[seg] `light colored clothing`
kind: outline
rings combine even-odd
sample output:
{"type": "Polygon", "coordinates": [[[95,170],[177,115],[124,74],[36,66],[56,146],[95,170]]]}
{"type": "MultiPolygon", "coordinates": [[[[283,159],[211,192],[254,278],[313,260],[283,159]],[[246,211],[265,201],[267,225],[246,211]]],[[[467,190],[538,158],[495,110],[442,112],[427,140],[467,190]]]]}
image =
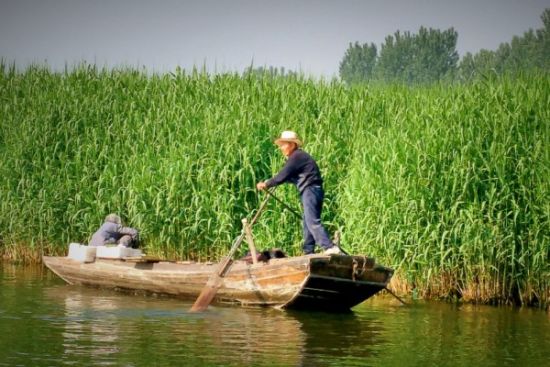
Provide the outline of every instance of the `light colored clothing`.
{"type": "Polygon", "coordinates": [[[124,227],[119,224],[111,222],[104,222],[100,228],[93,234],[89,244],[91,246],[103,246],[107,244],[120,244],[126,247],[130,247],[138,241],[138,230],[130,227],[124,227]]]}

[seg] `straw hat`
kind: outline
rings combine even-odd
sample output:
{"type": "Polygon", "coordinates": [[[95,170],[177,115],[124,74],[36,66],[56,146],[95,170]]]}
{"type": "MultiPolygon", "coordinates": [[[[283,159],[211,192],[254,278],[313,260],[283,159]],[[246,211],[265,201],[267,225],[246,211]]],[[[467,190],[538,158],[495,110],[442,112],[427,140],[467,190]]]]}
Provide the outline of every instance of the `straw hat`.
{"type": "Polygon", "coordinates": [[[281,143],[290,142],[297,144],[297,146],[301,146],[302,142],[294,131],[283,131],[278,139],[275,140],[275,144],[280,145],[281,143]]]}

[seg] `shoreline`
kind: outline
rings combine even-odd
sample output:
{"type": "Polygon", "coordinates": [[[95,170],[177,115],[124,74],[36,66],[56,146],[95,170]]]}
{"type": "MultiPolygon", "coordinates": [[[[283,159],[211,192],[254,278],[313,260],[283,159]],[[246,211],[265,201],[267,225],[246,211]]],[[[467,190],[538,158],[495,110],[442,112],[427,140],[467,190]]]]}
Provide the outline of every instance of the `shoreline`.
{"type": "MultiPolygon", "coordinates": [[[[550,289],[546,289],[547,295],[539,298],[546,301],[525,301],[526,297],[517,293],[504,296],[491,290],[490,285],[497,283],[493,278],[482,282],[463,283],[461,288],[450,286],[449,277],[441,277],[440,282],[432,281],[420,286],[405,280],[405,275],[397,270],[390,282],[389,288],[394,293],[409,303],[419,300],[463,304],[497,306],[507,306],[517,308],[525,307],[544,310],[550,313],[550,289]]],[[[24,246],[18,246],[16,251],[6,251],[6,249],[0,249],[0,263],[18,266],[43,266],[42,257],[42,249],[35,250],[29,249],[24,246]]],[[[66,256],[66,251],[50,246],[45,246],[49,256],[66,256]]],[[[175,256],[167,258],[176,261],[185,261],[190,259],[175,256]]],[[[380,295],[394,297],[386,291],[382,291],[380,295]]],[[[148,255],[163,257],[153,251],[148,255]]]]}

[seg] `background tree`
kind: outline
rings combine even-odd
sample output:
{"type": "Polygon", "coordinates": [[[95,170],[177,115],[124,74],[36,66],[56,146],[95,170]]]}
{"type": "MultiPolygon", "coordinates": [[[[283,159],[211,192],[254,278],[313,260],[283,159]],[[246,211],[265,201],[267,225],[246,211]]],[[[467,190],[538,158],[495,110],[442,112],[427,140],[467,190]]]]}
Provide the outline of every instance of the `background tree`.
{"type": "Polygon", "coordinates": [[[370,45],[366,43],[361,45],[357,42],[354,44],[350,43],[342,61],[340,62],[339,71],[339,75],[343,81],[349,84],[364,82],[372,79],[377,56],[377,47],[372,42],[370,45]]]}
{"type": "Polygon", "coordinates": [[[376,74],[377,78],[386,81],[398,81],[410,82],[412,78],[411,71],[406,66],[412,64],[413,54],[413,48],[412,38],[409,31],[401,34],[399,30],[392,36],[387,36],[384,43],[382,44],[379,59],[376,68],[376,74]]]}
{"type": "Polygon", "coordinates": [[[424,84],[457,77],[461,80],[468,80],[482,75],[497,74],[515,75],[531,70],[546,72],[550,71],[550,8],[544,10],[541,16],[543,27],[535,31],[529,30],[521,36],[515,36],[509,43],[502,43],[495,51],[483,49],[474,54],[466,53],[460,63],[456,47],[458,34],[452,27],[444,31],[436,29],[421,27],[417,34],[397,31],[392,35],[387,36],[378,53],[375,44],[350,44],[340,64],[339,73],[342,80],[349,84],[374,80],[412,84],[420,83],[424,84]]]}
{"type": "Polygon", "coordinates": [[[288,70],[283,67],[273,67],[275,66],[263,67],[264,66],[256,67],[250,66],[246,68],[243,73],[243,77],[252,74],[256,77],[265,77],[269,78],[282,77],[297,77],[299,73],[291,70],[288,70]]]}
{"type": "Polygon", "coordinates": [[[463,80],[469,80],[481,75],[486,75],[491,72],[497,72],[497,60],[496,53],[488,50],[482,49],[477,54],[473,54],[469,52],[464,56],[460,64],[459,69],[460,78],[463,80]]]}
{"type": "Polygon", "coordinates": [[[550,8],[546,8],[541,17],[544,27],[536,31],[537,37],[540,43],[540,53],[539,58],[543,69],[547,71],[550,70],[550,8]]]}
{"type": "Polygon", "coordinates": [[[543,22],[544,27],[535,31],[531,30],[524,33],[523,36],[514,36],[510,43],[502,43],[497,50],[493,51],[483,49],[474,55],[467,53],[464,57],[460,64],[460,77],[465,80],[490,73],[515,75],[523,72],[527,70],[539,70],[545,72],[550,71],[550,9],[545,9],[541,17],[543,22]]]}
{"type": "Polygon", "coordinates": [[[383,42],[378,56],[375,44],[350,44],[343,59],[340,64],[340,76],[343,81],[349,84],[368,81],[374,79],[389,82],[422,83],[431,83],[453,74],[456,70],[458,59],[458,54],[456,50],[457,32],[451,28],[445,31],[421,27],[418,34],[397,31],[393,35],[387,36],[384,43],[383,42]]]}
{"type": "Polygon", "coordinates": [[[390,82],[401,81],[407,83],[431,83],[454,74],[459,57],[456,48],[458,34],[453,28],[443,31],[421,27],[416,35],[409,32],[402,33],[398,31],[392,36],[388,36],[382,46],[376,68],[376,74],[382,80],[390,82]]]}

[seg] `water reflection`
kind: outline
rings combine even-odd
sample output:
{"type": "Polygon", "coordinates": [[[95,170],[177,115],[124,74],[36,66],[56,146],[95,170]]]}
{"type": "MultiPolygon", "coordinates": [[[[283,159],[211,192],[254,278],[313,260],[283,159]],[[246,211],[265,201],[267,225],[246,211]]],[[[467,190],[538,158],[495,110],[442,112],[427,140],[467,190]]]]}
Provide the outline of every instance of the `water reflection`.
{"type": "Polygon", "coordinates": [[[119,335],[119,329],[116,316],[108,312],[117,309],[118,307],[114,300],[107,298],[85,297],[82,293],[74,292],[68,292],[65,297],[64,301],[65,309],[65,326],[62,334],[63,338],[64,354],[69,356],[84,355],[89,355],[96,360],[99,357],[108,357],[119,352],[118,343],[119,335]],[[90,321],[90,315],[85,314],[91,310],[101,312],[101,317],[95,317],[90,321]],[[94,348],[82,348],[88,344],[94,345],[94,348]]]}
{"type": "Polygon", "coordinates": [[[196,365],[266,365],[296,366],[301,364],[301,352],[305,337],[299,321],[279,311],[262,309],[243,309],[232,307],[211,307],[207,313],[191,314],[187,312],[190,305],[177,300],[133,297],[79,287],[58,287],[48,290],[48,297],[64,306],[63,347],[66,361],[80,361],[110,364],[120,363],[120,355],[131,356],[142,356],[144,360],[152,360],[159,364],[172,365],[178,358],[184,358],[196,365]]]}
{"type": "Polygon", "coordinates": [[[125,294],[112,291],[67,285],[61,280],[40,271],[28,271],[24,267],[0,267],[0,366],[55,366],[64,365],[87,366],[97,365],[138,366],[388,366],[415,365],[459,366],[482,365],[547,365],[549,360],[550,320],[547,313],[536,310],[463,305],[457,306],[436,302],[416,302],[404,308],[390,299],[376,297],[357,307],[349,314],[277,311],[272,309],[247,309],[236,307],[210,307],[206,313],[194,314],[187,312],[192,303],[170,298],[125,294]]]}
{"type": "Polygon", "coordinates": [[[193,361],[193,365],[325,366],[343,363],[348,366],[365,365],[365,359],[376,357],[378,352],[375,347],[383,341],[383,324],[373,318],[366,323],[355,314],[335,314],[296,312],[286,312],[270,309],[249,309],[234,307],[210,307],[208,312],[197,314],[187,313],[190,304],[167,298],[138,297],[81,287],[52,287],[46,290],[48,298],[64,306],[63,329],[61,333],[65,364],[77,361],[88,363],[119,364],[122,359],[140,355],[143,360],[153,360],[158,364],[172,364],[180,358],[193,361]]]}
{"type": "Polygon", "coordinates": [[[263,310],[216,307],[212,307],[208,312],[201,314],[185,314],[183,318],[172,324],[171,332],[176,340],[176,344],[187,350],[202,350],[200,358],[201,362],[211,364],[221,363],[238,366],[247,365],[267,365],[294,366],[299,365],[301,356],[300,352],[305,338],[298,321],[279,311],[262,309],[263,310]]]}
{"type": "Polygon", "coordinates": [[[379,352],[378,346],[383,342],[384,327],[381,321],[353,313],[343,314],[333,314],[294,312],[288,312],[289,316],[295,317],[301,323],[301,330],[306,338],[302,350],[302,366],[325,366],[332,365],[363,366],[367,365],[367,361],[376,357],[379,352]]]}

